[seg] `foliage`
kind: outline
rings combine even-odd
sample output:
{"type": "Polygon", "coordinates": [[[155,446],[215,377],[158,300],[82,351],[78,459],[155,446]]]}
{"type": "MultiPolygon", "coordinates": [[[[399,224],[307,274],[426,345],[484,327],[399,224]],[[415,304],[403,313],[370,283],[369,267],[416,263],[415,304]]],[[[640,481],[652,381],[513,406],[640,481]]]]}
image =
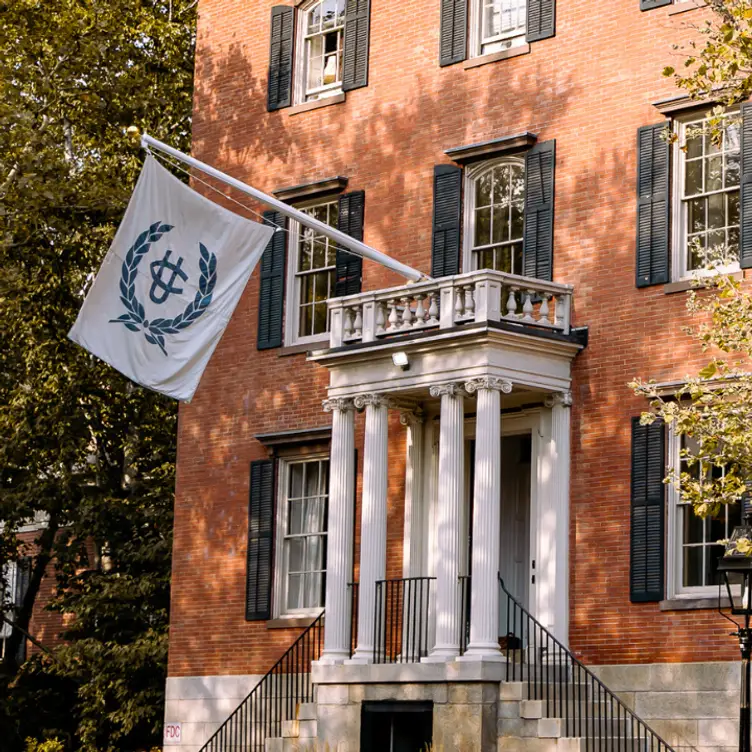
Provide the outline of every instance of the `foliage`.
{"type": "Polygon", "coordinates": [[[64,745],[60,740],[54,739],[42,742],[38,742],[30,737],[26,739],[26,752],[64,752],[64,745]]]}
{"type": "Polygon", "coordinates": [[[712,357],[696,377],[690,378],[672,394],[667,395],[652,382],[634,381],[631,385],[637,394],[651,399],[651,411],[642,415],[642,423],[650,423],[660,416],[680,436],[692,437],[694,445],[680,450],[684,468],[677,477],[671,472],[667,480],[675,484],[683,501],[690,503],[699,517],[715,516],[724,505],[738,503],[752,480],[752,372],[749,367],[752,356],[752,296],[737,279],[727,274],[716,274],[698,279],[698,290],[691,290],[687,306],[689,313],[700,322],[687,330],[712,357]]]}
{"type": "Polygon", "coordinates": [[[674,49],[685,58],[678,71],[674,66],[667,66],[663,72],[664,76],[673,78],[677,86],[684,91],[693,99],[711,101],[718,104],[711,110],[709,127],[714,136],[718,136],[722,127],[722,119],[728,107],[748,99],[752,94],[752,6],[748,0],[708,0],[707,4],[713,12],[710,17],[702,26],[696,27],[697,37],[683,46],[675,45],[674,49]]]}
{"type": "Polygon", "coordinates": [[[54,658],[33,658],[20,667],[14,664],[16,631],[5,656],[0,691],[0,733],[9,752],[24,749],[25,739],[62,738],[67,750],[143,749],[158,743],[165,674],[177,408],[173,403],[132,383],[67,340],[85,290],[109,245],[135,182],[141,159],[138,147],[124,135],[134,123],[187,150],[189,143],[195,37],[196,0],[0,0],[0,395],[0,552],[0,564],[24,554],[33,556],[29,590],[15,618],[25,630],[47,566],[55,566],[59,592],[54,607],[67,616],[69,645],[55,650],[54,658]],[[48,521],[32,546],[23,549],[13,531],[34,517],[48,521]]]}

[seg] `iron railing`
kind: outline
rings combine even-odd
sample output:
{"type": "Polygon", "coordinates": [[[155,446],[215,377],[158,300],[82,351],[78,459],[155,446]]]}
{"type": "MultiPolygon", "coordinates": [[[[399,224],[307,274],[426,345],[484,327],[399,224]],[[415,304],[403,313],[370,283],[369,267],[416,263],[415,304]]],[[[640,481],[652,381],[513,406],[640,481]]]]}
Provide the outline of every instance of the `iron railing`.
{"type": "Polygon", "coordinates": [[[355,582],[349,584],[351,601],[350,624],[350,657],[352,657],[357,647],[358,637],[358,619],[359,603],[358,599],[359,591],[359,583],[355,582]]]}
{"type": "Polygon", "coordinates": [[[200,752],[264,752],[266,739],[280,737],[282,722],[296,719],[299,704],[315,702],[314,687],[311,681],[311,663],[320,657],[323,641],[323,612],[304,631],[202,748],[200,752]]]}
{"type": "Polygon", "coordinates": [[[429,624],[430,602],[433,577],[414,577],[377,581],[374,630],[374,663],[415,663],[428,654],[429,646],[429,624]]]}
{"type": "Polygon", "coordinates": [[[562,719],[561,736],[582,738],[581,750],[597,752],[673,752],[672,748],[641,719],[634,713],[513,597],[499,577],[502,598],[506,597],[506,638],[501,638],[506,658],[506,682],[522,682],[526,685],[527,699],[542,701],[542,711],[545,717],[562,719]]]}

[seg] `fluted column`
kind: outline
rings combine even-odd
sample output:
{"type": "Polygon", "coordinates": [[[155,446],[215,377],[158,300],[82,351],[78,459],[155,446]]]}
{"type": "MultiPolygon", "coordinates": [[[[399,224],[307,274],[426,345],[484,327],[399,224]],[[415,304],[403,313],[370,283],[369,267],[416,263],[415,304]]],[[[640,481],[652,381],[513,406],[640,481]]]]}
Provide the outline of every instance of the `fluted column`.
{"type": "Polygon", "coordinates": [[[323,402],[324,410],[332,412],[332,436],[330,461],[329,503],[327,537],[327,557],[324,650],[320,658],[321,664],[332,664],[343,663],[350,656],[350,592],[348,584],[352,575],[352,540],[354,505],[355,456],[354,437],[354,406],[351,399],[331,399],[323,402]]]}
{"type": "Polygon", "coordinates": [[[479,660],[502,661],[499,645],[499,593],[498,576],[500,551],[501,455],[501,393],[511,393],[513,384],[503,379],[489,377],[471,380],[464,385],[469,393],[477,392],[477,412],[475,454],[475,471],[473,508],[470,640],[463,660],[479,660]]]}
{"type": "Polygon", "coordinates": [[[360,570],[358,601],[358,646],[350,662],[355,663],[369,663],[373,661],[374,639],[374,622],[376,599],[376,581],[385,579],[386,555],[387,500],[388,407],[386,397],[376,394],[367,394],[355,398],[356,407],[366,409],[361,525],[360,570]]]}
{"type": "Polygon", "coordinates": [[[459,578],[462,531],[462,515],[464,476],[464,392],[459,384],[452,383],[429,388],[431,396],[441,396],[437,514],[437,527],[436,640],[434,648],[424,661],[446,661],[458,656],[461,625],[461,608],[459,578]]]}
{"type": "Polygon", "coordinates": [[[423,519],[423,414],[420,408],[401,412],[400,421],[407,429],[407,449],[405,483],[404,545],[403,554],[403,578],[416,577],[423,574],[421,563],[423,559],[423,539],[421,523],[423,519]]]}

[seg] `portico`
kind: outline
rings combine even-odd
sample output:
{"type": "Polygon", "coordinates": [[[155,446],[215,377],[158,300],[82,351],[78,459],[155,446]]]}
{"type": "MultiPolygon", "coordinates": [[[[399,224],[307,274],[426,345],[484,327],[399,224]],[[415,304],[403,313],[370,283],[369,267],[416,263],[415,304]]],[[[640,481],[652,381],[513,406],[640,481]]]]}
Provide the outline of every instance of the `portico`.
{"type": "Polygon", "coordinates": [[[567,640],[568,505],[571,362],[583,345],[569,332],[568,315],[571,287],[486,271],[409,287],[331,300],[332,347],[312,353],[310,359],[330,369],[329,397],[323,408],[333,414],[332,428],[325,636],[320,665],[372,663],[382,616],[378,592],[386,571],[389,410],[398,410],[407,432],[405,494],[404,583],[419,579],[429,581],[430,593],[409,607],[402,603],[403,619],[427,619],[425,648],[411,659],[427,663],[502,661],[498,638],[506,633],[500,623],[499,580],[503,552],[502,483],[506,468],[501,438],[506,435],[528,436],[529,464],[525,464],[529,545],[525,547],[530,611],[561,640],[567,640]],[[350,646],[352,546],[355,463],[353,436],[355,411],[365,411],[360,562],[356,647],[350,646]],[[524,301],[521,313],[516,313],[517,301],[524,301]],[[508,313],[500,315],[503,299],[508,313]],[[469,601],[469,631],[465,631],[469,601]]]}

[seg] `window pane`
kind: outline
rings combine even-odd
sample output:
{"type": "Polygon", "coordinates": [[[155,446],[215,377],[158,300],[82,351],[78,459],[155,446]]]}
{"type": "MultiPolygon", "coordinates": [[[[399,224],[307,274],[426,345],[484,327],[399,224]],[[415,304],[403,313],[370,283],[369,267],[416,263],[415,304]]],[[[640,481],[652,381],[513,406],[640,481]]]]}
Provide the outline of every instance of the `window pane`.
{"type": "Polygon", "coordinates": [[[304,531],[303,524],[303,513],[305,501],[301,500],[293,500],[289,502],[288,511],[288,534],[294,535],[302,533],[304,531]]]}
{"type": "Polygon", "coordinates": [[[690,201],[688,205],[688,228],[690,233],[693,233],[705,230],[706,225],[705,216],[705,199],[700,198],[690,201]]]}
{"type": "Polygon", "coordinates": [[[299,334],[301,336],[310,336],[313,332],[313,310],[312,306],[309,305],[301,307],[300,313],[299,334]]]}
{"type": "Polygon", "coordinates": [[[321,462],[320,483],[320,488],[319,493],[322,495],[328,495],[328,478],[329,462],[321,462]]]}
{"type": "Polygon", "coordinates": [[[704,520],[695,515],[690,505],[682,505],[681,509],[684,515],[684,543],[703,543],[705,540],[705,527],[704,520]]]}
{"type": "Polygon", "coordinates": [[[289,473],[290,481],[288,496],[290,498],[302,498],[303,480],[303,464],[291,464],[289,473]]]}
{"type": "Polygon", "coordinates": [[[523,237],[524,223],[524,205],[515,203],[512,207],[511,234],[511,239],[520,239],[523,237]]]}
{"type": "Polygon", "coordinates": [[[507,245],[508,246],[503,246],[496,249],[496,263],[495,268],[499,271],[510,273],[512,272],[511,247],[507,245]]]}
{"type": "Polygon", "coordinates": [[[706,580],[705,585],[718,585],[720,579],[718,571],[718,563],[724,552],[724,546],[713,545],[705,547],[705,576],[706,580]]]}
{"type": "Polygon", "coordinates": [[[476,269],[490,269],[494,268],[494,252],[490,249],[489,249],[476,253],[476,269]]]}
{"type": "Polygon", "coordinates": [[[727,194],[728,210],[728,225],[739,225],[739,191],[734,191],[727,194]]]}
{"type": "Polygon", "coordinates": [[[685,195],[688,196],[694,195],[702,192],[702,172],[703,160],[686,162],[685,179],[685,195]]]}
{"type": "Polygon", "coordinates": [[[289,575],[287,582],[287,609],[292,611],[303,608],[302,601],[303,575],[289,575]]]}
{"type": "Polygon", "coordinates": [[[304,229],[299,236],[299,247],[298,270],[301,271],[306,271],[311,268],[313,252],[313,242],[314,236],[312,231],[308,229],[304,229]]]}
{"type": "Polygon", "coordinates": [[[322,581],[323,575],[319,573],[306,574],[306,590],[305,599],[307,608],[315,608],[323,605],[323,592],[322,581]]]}
{"type": "Polygon", "coordinates": [[[317,4],[309,13],[308,18],[308,27],[309,33],[315,32],[320,30],[321,16],[321,5],[317,4]]]}
{"type": "Polygon", "coordinates": [[[316,535],[308,537],[307,562],[307,570],[310,571],[323,569],[324,563],[323,554],[324,556],[323,539],[321,536],[316,535]]]}
{"type": "Polygon", "coordinates": [[[740,158],[738,154],[733,154],[731,155],[727,155],[726,162],[725,187],[733,187],[739,185],[740,165],[740,158]]]}
{"type": "Polygon", "coordinates": [[[477,210],[475,214],[476,223],[475,232],[475,246],[489,245],[491,241],[490,238],[491,208],[477,210]]]}
{"type": "Polygon", "coordinates": [[[305,571],[304,562],[304,557],[305,539],[301,537],[297,537],[288,539],[288,571],[291,573],[305,571]]]}
{"type": "Polygon", "coordinates": [[[308,268],[320,268],[326,265],[327,243],[326,239],[322,236],[317,234],[314,239],[313,244],[312,266],[308,268]]]}
{"type": "Polygon", "coordinates": [[[523,247],[522,243],[516,243],[511,246],[513,263],[511,273],[522,275],[524,274],[523,263],[523,247]]]}
{"type": "Polygon", "coordinates": [[[485,172],[476,182],[476,206],[478,208],[487,206],[491,204],[492,184],[493,183],[492,172],[485,172]]]}
{"type": "Polygon", "coordinates": [[[700,546],[694,547],[684,547],[684,569],[683,585],[686,587],[700,586],[704,585],[702,573],[703,557],[704,547],[700,546]]]}
{"type": "Polygon", "coordinates": [[[312,322],[313,334],[321,334],[328,331],[328,312],[326,303],[322,304],[319,303],[314,305],[312,322]]]}
{"type": "Polygon", "coordinates": [[[329,296],[328,282],[329,282],[329,272],[320,272],[310,276],[314,277],[314,291],[313,300],[318,302],[327,300],[329,296]]]}
{"type": "Polygon", "coordinates": [[[322,4],[322,14],[323,28],[330,28],[334,26],[337,19],[337,4],[336,0],[325,0],[322,4]]]}
{"type": "Polygon", "coordinates": [[[686,144],[686,156],[688,160],[702,156],[702,135],[696,136],[687,139],[686,144]]]}
{"type": "Polygon", "coordinates": [[[726,223],[725,218],[725,195],[721,193],[717,193],[708,197],[707,212],[707,223],[708,229],[719,228],[725,227],[726,223]]]}
{"type": "Polygon", "coordinates": [[[305,463],[306,472],[305,475],[305,494],[307,498],[309,498],[317,496],[318,490],[318,462],[312,463],[305,463]]]}
{"type": "Polygon", "coordinates": [[[718,190],[723,187],[723,159],[720,155],[706,159],[705,170],[705,190],[708,192],[718,190]]]}
{"type": "Polygon", "coordinates": [[[509,211],[508,204],[496,205],[493,210],[492,242],[503,242],[510,239],[509,216],[509,211]]]}

